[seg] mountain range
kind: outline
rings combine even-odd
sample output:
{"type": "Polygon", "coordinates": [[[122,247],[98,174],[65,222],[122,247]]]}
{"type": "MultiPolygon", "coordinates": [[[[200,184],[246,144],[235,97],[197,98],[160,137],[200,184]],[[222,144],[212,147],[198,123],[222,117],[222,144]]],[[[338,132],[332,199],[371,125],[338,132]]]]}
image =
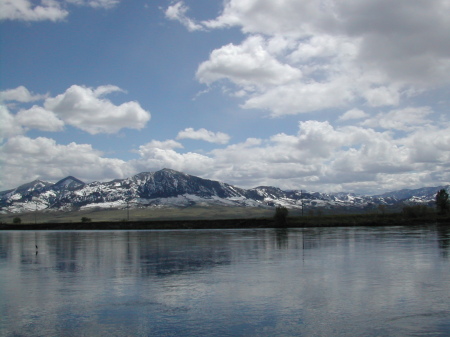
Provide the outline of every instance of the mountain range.
{"type": "Polygon", "coordinates": [[[443,188],[449,191],[450,185],[416,189],[395,191],[375,196],[366,196],[343,192],[331,194],[296,190],[282,190],[276,187],[262,186],[250,189],[244,189],[222,182],[205,179],[169,169],[163,169],[155,172],[143,172],[126,179],[117,179],[107,182],[98,182],[86,183],[72,176],[67,177],[55,183],[38,180],[22,185],[14,189],[0,192],[0,213],[20,213],[38,210],[54,210],[64,211],[94,208],[113,209],[111,208],[168,207],[209,206],[213,205],[269,208],[280,205],[292,209],[336,209],[343,208],[356,210],[375,208],[380,205],[393,206],[415,203],[433,205],[437,191],[443,188]]]}

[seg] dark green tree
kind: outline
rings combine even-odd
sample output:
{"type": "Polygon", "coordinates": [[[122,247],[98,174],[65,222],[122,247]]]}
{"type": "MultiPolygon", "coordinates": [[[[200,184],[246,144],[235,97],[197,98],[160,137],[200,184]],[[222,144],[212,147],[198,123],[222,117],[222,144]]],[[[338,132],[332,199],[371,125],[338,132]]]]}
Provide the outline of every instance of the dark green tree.
{"type": "Polygon", "coordinates": [[[379,212],[384,216],[386,212],[386,207],[387,209],[386,205],[382,204],[380,204],[379,206],[378,204],[378,208],[377,206],[379,212]]]}
{"type": "Polygon", "coordinates": [[[13,223],[16,224],[21,224],[21,222],[22,222],[20,217],[16,217],[13,219],[13,223]]]}
{"type": "Polygon", "coordinates": [[[275,210],[275,213],[274,218],[277,226],[280,227],[285,227],[287,226],[287,222],[288,210],[286,207],[282,206],[277,206],[275,210]]]}
{"type": "Polygon", "coordinates": [[[438,191],[436,195],[436,205],[437,209],[440,214],[444,214],[448,212],[450,207],[449,200],[449,196],[446,190],[444,189],[442,189],[438,191]]]}
{"type": "Polygon", "coordinates": [[[429,208],[425,205],[409,205],[403,207],[403,214],[408,218],[416,218],[426,216],[429,212],[429,208]]]}
{"type": "Polygon", "coordinates": [[[86,217],[82,217],[81,220],[82,223],[88,223],[92,221],[91,218],[86,217]]]}

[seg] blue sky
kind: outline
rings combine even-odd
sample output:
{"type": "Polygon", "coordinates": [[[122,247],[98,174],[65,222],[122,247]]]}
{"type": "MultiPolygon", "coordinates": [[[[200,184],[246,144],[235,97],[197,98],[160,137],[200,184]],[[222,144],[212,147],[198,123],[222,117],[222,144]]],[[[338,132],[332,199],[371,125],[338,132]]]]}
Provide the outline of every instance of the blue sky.
{"type": "Polygon", "coordinates": [[[396,1],[395,7],[387,0],[312,1],[226,0],[167,1],[73,0],[56,1],[0,0],[0,154],[1,166],[0,189],[5,190],[36,179],[56,181],[71,174],[86,182],[127,177],[143,171],[154,171],[165,167],[247,188],[262,185],[327,192],[348,191],[371,194],[403,188],[450,184],[450,123],[449,119],[450,59],[450,21],[448,1],[396,1]]]}

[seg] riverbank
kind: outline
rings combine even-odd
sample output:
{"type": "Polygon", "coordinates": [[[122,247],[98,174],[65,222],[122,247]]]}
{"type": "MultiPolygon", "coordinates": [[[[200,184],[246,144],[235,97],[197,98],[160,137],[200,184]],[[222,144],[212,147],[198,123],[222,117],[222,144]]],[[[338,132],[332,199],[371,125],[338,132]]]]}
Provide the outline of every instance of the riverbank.
{"type": "MultiPolygon", "coordinates": [[[[280,228],[273,218],[256,218],[244,219],[240,218],[238,219],[185,220],[162,220],[140,221],[98,222],[78,222],[11,224],[0,224],[0,230],[163,230],[186,229],[229,229],[252,228],[280,228]]],[[[292,217],[288,217],[286,227],[293,228],[322,227],[376,226],[397,226],[416,225],[437,224],[450,226],[450,216],[439,216],[435,214],[423,217],[411,218],[405,217],[400,214],[372,215],[360,215],[316,216],[292,217]]]]}
{"type": "Polygon", "coordinates": [[[27,224],[0,224],[0,230],[163,230],[186,229],[228,229],[251,228],[270,228],[275,227],[275,222],[271,219],[219,219],[217,220],[174,220],[152,221],[133,221],[111,222],[95,222],[77,223],[73,222],[69,223],[49,223],[27,224]]]}

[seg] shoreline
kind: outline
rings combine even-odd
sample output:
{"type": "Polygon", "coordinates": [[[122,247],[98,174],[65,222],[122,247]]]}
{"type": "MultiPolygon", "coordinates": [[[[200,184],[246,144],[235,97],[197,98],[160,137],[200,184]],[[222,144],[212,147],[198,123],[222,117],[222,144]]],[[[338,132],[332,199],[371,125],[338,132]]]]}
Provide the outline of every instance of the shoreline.
{"type": "Polygon", "coordinates": [[[450,226],[450,218],[416,218],[412,219],[404,218],[382,218],[350,219],[334,219],[335,221],[327,221],[323,219],[304,219],[300,218],[288,219],[286,226],[277,226],[274,219],[266,218],[240,219],[193,220],[161,220],[122,222],[69,222],[53,223],[21,224],[0,224],[0,231],[3,230],[164,230],[197,229],[232,229],[275,228],[302,228],[325,227],[343,227],[370,226],[374,227],[385,226],[438,225],[450,226]]]}
{"type": "Polygon", "coordinates": [[[26,224],[0,224],[0,230],[156,230],[197,229],[229,229],[252,228],[275,228],[275,221],[271,219],[219,219],[217,220],[162,220],[140,221],[106,222],[88,222],[84,223],[80,222],[73,222],[26,224]]]}

